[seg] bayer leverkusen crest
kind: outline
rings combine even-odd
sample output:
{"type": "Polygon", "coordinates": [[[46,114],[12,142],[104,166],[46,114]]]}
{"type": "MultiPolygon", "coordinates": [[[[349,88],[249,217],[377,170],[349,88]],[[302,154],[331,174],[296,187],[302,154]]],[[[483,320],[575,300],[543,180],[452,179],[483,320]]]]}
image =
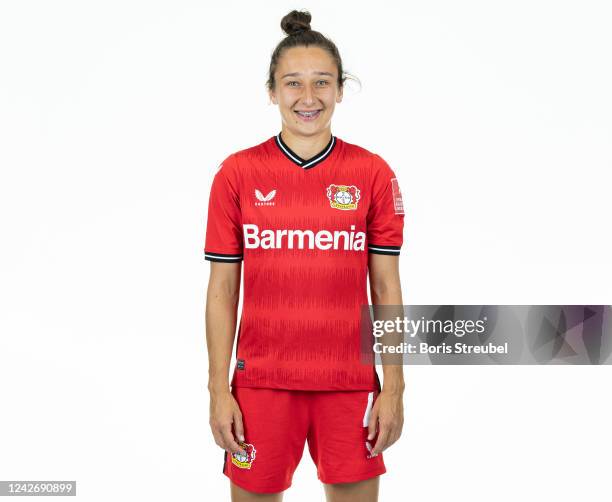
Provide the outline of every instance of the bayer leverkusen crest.
{"type": "Polygon", "coordinates": [[[251,469],[252,464],[255,458],[256,451],[253,444],[249,444],[244,442],[238,441],[239,446],[247,453],[244,455],[240,453],[232,453],[232,457],[231,460],[233,464],[240,468],[245,469],[251,469]]]}
{"type": "Polygon", "coordinates": [[[360,191],[355,185],[339,185],[331,184],[327,189],[327,194],[331,207],[342,210],[353,210],[357,209],[358,202],[360,198],[360,191]]]}

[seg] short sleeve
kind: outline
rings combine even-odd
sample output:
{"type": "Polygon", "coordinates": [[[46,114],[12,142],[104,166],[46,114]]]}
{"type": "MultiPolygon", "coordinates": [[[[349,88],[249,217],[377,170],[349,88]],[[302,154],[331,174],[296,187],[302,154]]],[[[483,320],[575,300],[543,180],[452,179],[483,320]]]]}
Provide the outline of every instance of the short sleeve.
{"type": "Polygon", "coordinates": [[[393,170],[379,155],[373,154],[374,176],[372,184],[372,196],[367,218],[367,228],[368,252],[377,254],[394,255],[399,255],[403,243],[404,211],[403,202],[398,180],[393,170]]]}
{"type": "Polygon", "coordinates": [[[212,183],[209,200],[204,251],[205,260],[231,263],[240,262],[243,258],[243,247],[242,220],[239,195],[236,176],[235,161],[231,155],[222,162],[215,175],[212,183]]]}

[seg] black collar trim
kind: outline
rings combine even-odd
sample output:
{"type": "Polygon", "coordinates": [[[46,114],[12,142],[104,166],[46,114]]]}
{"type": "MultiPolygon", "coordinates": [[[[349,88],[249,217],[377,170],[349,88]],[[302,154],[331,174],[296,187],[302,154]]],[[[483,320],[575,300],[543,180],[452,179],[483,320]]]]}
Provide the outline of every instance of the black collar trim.
{"type": "Polygon", "coordinates": [[[332,135],[326,147],[316,155],[308,159],[303,159],[289,148],[282,139],[280,132],[279,134],[275,136],[275,142],[279,148],[288,159],[305,169],[308,169],[313,167],[327,158],[332,152],[336,144],[336,137],[332,135]]]}

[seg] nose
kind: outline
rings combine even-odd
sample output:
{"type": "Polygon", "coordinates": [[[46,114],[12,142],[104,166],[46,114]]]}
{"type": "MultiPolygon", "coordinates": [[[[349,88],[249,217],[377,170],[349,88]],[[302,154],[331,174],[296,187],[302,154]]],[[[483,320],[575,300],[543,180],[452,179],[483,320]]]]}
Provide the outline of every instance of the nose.
{"type": "Polygon", "coordinates": [[[313,104],[314,102],[314,94],[310,86],[306,85],[308,86],[304,86],[304,93],[302,98],[304,105],[309,106],[313,104]]]}

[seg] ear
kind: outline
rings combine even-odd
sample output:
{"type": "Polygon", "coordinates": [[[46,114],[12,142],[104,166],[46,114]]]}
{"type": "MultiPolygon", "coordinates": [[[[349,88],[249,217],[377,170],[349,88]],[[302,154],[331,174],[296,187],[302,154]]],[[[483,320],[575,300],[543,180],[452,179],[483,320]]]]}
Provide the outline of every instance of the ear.
{"type": "Polygon", "coordinates": [[[274,105],[278,104],[274,91],[270,90],[268,92],[270,100],[274,105]]]}
{"type": "Polygon", "coordinates": [[[341,103],[343,98],[343,88],[342,86],[339,90],[336,100],[337,103],[341,103]]]}

